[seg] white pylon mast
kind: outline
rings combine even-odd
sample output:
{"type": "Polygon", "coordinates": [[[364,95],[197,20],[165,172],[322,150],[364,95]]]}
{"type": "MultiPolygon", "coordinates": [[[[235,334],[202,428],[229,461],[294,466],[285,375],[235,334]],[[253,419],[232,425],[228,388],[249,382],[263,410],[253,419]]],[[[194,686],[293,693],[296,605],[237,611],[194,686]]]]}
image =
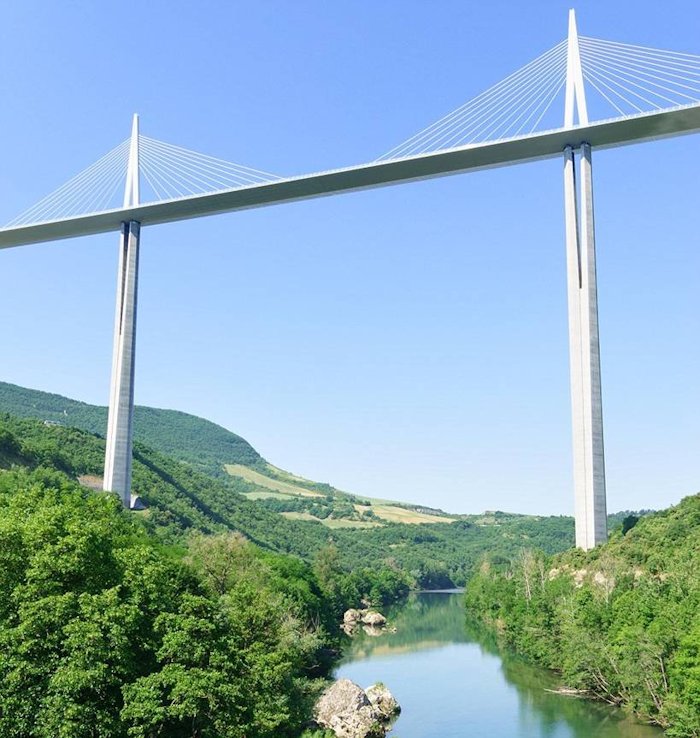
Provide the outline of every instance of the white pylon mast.
{"type": "MultiPolygon", "coordinates": [[[[125,221],[121,225],[112,368],[103,489],[119,494],[125,507],[131,508],[131,474],[132,460],[135,352],[140,224],[135,221],[125,221]]],[[[124,196],[124,208],[139,205],[139,117],[134,114],[124,196]]]]}
{"type": "Polygon", "coordinates": [[[140,179],[139,156],[139,118],[138,114],[133,114],[132,129],[130,142],[129,157],[127,170],[123,208],[139,205],[140,201],[140,179]]]}
{"type": "Polygon", "coordinates": [[[574,8],[569,10],[566,81],[564,127],[569,128],[574,127],[574,116],[575,108],[578,115],[578,125],[588,125],[589,121],[586,102],[576,20],[574,8]]]}

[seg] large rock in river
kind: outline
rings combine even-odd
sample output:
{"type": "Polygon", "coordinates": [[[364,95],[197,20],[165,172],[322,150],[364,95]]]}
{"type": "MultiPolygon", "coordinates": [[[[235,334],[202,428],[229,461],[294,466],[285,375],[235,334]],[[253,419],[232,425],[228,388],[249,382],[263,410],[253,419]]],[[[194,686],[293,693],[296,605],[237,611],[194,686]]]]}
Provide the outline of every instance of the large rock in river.
{"type": "Polygon", "coordinates": [[[381,613],[374,611],[367,611],[362,616],[362,623],[374,627],[383,627],[386,623],[386,619],[381,613]]]}
{"type": "Polygon", "coordinates": [[[337,681],[324,691],[315,708],[315,719],[318,724],[333,731],[337,738],[384,738],[386,732],[379,712],[370,701],[362,688],[347,679],[342,679],[337,681]]]}
{"type": "Polygon", "coordinates": [[[375,709],[381,719],[386,722],[391,721],[400,713],[401,709],[396,699],[386,686],[380,682],[367,688],[365,692],[368,699],[375,709]]]}

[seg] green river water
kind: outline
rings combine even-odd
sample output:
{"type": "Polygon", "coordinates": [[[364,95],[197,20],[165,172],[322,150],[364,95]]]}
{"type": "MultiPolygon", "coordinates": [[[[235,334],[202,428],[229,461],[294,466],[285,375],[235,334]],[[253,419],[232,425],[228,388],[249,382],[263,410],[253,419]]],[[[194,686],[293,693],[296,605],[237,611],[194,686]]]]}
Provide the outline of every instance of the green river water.
{"type": "Polygon", "coordinates": [[[663,731],[631,721],[621,711],[603,704],[549,692],[559,686],[556,676],[498,649],[493,639],[480,628],[466,624],[462,593],[420,593],[387,614],[396,631],[373,636],[362,633],[354,637],[335,673],[338,678],[348,678],[364,687],[378,681],[384,682],[402,705],[402,713],[389,735],[399,738],[628,738],[661,738],[663,731]]]}

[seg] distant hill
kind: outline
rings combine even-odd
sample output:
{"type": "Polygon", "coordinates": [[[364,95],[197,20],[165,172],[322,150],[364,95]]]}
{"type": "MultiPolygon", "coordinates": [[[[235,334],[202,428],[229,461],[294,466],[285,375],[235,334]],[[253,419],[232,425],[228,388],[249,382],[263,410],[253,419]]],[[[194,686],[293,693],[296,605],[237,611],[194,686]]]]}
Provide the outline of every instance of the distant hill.
{"type": "MultiPolygon", "coordinates": [[[[224,464],[242,464],[251,468],[264,467],[265,463],[259,453],[243,438],[207,420],[179,411],[136,406],[134,414],[134,435],[136,440],[146,444],[155,450],[186,462],[210,475],[224,476],[224,464]]],[[[107,424],[107,408],[89,404],[57,395],[6,383],[0,381],[0,411],[6,412],[17,417],[30,417],[69,427],[77,428],[105,437],[107,424]]]]}
{"type": "MultiPolygon", "coordinates": [[[[342,525],[326,526],[318,520],[295,516],[291,519],[267,509],[248,496],[260,488],[240,477],[214,478],[137,442],[134,450],[133,489],[147,504],[147,510],[133,514],[141,516],[148,528],[166,544],[180,545],[184,536],[195,529],[210,534],[234,529],[265,548],[311,560],[331,543],[336,550],[340,562],[347,570],[390,568],[400,571],[418,586],[430,588],[463,584],[486,552],[511,559],[524,546],[539,546],[550,552],[562,551],[573,544],[573,522],[571,518],[496,514],[493,523],[474,515],[474,523],[467,518],[429,525],[383,521],[381,525],[349,530],[342,525]]],[[[18,418],[0,412],[0,470],[18,466],[33,469],[40,466],[59,470],[88,487],[100,490],[104,456],[104,439],[88,432],[31,418],[18,418]]]]}
{"type": "MultiPolygon", "coordinates": [[[[480,527],[502,526],[505,532],[510,525],[522,526],[529,531],[533,521],[540,521],[539,531],[558,530],[559,541],[553,548],[546,532],[542,545],[549,551],[567,547],[573,526],[572,518],[550,518],[493,512],[476,515],[451,515],[428,506],[354,495],[337,489],[329,484],[308,480],[278,468],[268,462],[242,437],[208,420],[179,411],[136,406],[134,424],[135,439],[153,451],[185,464],[252,502],[263,512],[274,513],[291,521],[319,523],[334,531],[345,528],[374,529],[397,523],[409,525],[420,524],[436,525],[458,521],[480,527]]],[[[79,429],[100,437],[104,436],[107,423],[107,407],[93,405],[58,395],[0,381],[0,411],[21,418],[34,418],[50,425],[79,429]]],[[[626,512],[609,516],[610,529],[620,524],[626,512]]],[[[526,535],[538,536],[533,530],[526,535]]]]}
{"type": "MultiPolygon", "coordinates": [[[[328,484],[304,479],[271,465],[242,437],[208,420],[179,411],[136,406],[134,414],[134,438],[154,450],[188,464],[200,472],[226,482],[232,480],[236,489],[247,489],[245,493],[260,506],[289,518],[322,521],[328,528],[349,527],[371,527],[390,522],[419,523],[449,522],[456,518],[443,512],[415,505],[362,498],[340,491],[328,484]]],[[[107,408],[78,401],[59,395],[0,382],[0,412],[6,412],[16,417],[33,418],[57,425],[78,428],[99,436],[105,436],[107,421],[107,408]]]]}

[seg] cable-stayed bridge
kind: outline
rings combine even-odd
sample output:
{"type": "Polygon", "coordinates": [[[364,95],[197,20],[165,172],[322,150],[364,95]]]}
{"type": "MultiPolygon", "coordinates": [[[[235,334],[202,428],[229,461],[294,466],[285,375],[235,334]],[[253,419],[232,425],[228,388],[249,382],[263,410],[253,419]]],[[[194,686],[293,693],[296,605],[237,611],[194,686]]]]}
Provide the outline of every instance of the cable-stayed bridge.
{"type": "Polygon", "coordinates": [[[353,167],[293,177],[278,176],[140,135],[137,115],[130,137],[0,230],[0,248],[120,230],[120,252],[104,488],[119,493],[126,506],[131,505],[131,457],[139,246],[142,227],[214,214],[560,156],[564,158],[564,181],[577,546],[589,548],[606,539],[606,502],[598,328],[591,150],[700,131],[700,56],[578,36],[574,13],[570,12],[568,37],[490,88],[373,161],[353,167]]]}

